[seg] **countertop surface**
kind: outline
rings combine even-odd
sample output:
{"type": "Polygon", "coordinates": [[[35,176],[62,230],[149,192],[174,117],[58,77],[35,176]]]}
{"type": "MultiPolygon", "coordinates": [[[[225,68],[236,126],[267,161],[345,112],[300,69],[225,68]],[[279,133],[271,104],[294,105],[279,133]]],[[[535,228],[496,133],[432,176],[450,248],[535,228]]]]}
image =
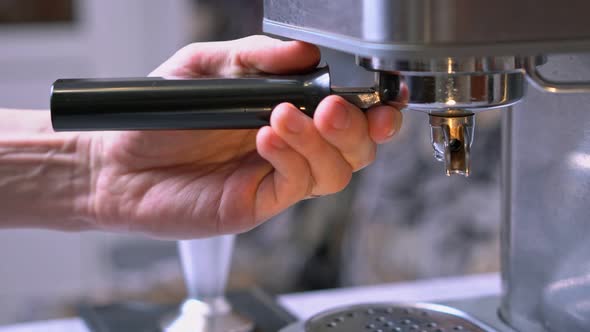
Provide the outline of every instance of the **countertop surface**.
{"type": "MultiPolygon", "coordinates": [[[[496,295],[501,292],[500,277],[496,274],[486,274],[461,277],[444,278],[403,283],[388,284],[373,286],[348,288],[283,295],[279,297],[279,302],[300,319],[305,319],[319,312],[338,305],[346,305],[355,303],[380,302],[411,302],[450,301],[468,298],[496,295]]],[[[10,326],[0,327],[0,332],[89,332],[83,321],[77,318],[29,323],[10,326]]]]}

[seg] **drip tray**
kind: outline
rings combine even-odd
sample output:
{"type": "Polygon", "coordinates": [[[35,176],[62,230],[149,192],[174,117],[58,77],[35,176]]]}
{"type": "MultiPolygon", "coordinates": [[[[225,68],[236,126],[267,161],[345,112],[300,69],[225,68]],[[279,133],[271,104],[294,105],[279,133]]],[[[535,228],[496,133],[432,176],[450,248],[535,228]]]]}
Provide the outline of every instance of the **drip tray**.
{"type": "Polygon", "coordinates": [[[330,332],[493,332],[494,330],[463,312],[446,306],[431,304],[413,304],[409,305],[391,304],[367,304],[363,305],[355,305],[336,309],[321,313],[311,318],[297,328],[292,327],[282,330],[286,332],[330,332]]]}

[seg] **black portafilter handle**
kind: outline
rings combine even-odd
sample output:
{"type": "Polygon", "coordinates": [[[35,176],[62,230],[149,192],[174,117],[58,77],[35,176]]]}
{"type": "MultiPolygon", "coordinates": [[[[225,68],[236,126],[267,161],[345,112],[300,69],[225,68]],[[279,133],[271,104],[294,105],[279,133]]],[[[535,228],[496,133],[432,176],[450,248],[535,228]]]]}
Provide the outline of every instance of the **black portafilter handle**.
{"type": "Polygon", "coordinates": [[[272,109],[282,102],[292,103],[303,112],[311,116],[322,99],[331,94],[330,77],[328,66],[303,75],[225,78],[174,79],[154,78],[118,79],[60,79],[54,83],[51,95],[51,113],[53,128],[57,131],[147,130],[182,129],[236,129],[257,128],[268,125],[272,109]]]}

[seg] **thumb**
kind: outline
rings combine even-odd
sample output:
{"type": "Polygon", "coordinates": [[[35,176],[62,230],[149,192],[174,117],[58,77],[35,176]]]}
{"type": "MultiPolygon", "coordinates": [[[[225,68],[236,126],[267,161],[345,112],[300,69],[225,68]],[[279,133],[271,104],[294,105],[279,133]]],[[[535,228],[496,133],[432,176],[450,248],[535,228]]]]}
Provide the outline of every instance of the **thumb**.
{"type": "Polygon", "coordinates": [[[212,75],[232,76],[255,73],[286,74],[308,70],[316,66],[320,60],[320,52],[316,46],[298,41],[283,41],[265,36],[258,35],[231,41],[221,42],[197,43],[184,47],[152,73],[151,76],[194,77],[212,75]]]}

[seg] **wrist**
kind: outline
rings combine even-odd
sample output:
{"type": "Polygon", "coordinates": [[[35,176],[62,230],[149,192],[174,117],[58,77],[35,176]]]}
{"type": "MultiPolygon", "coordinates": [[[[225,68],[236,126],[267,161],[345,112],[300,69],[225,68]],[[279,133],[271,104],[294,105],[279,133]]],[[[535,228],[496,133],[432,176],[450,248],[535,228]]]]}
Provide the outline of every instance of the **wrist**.
{"type": "Polygon", "coordinates": [[[38,111],[33,114],[22,112],[19,116],[28,117],[30,125],[26,128],[21,127],[8,131],[0,131],[0,209],[3,213],[0,217],[0,227],[12,227],[25,228],[30,227],[63,230],[81,230],[94,228],[89,211],[89,205],[92,182],[92,162],[90,145],[92,140],[81,134],[73,133],[53,133],[50,128],[47,112],[38,111]]]}

